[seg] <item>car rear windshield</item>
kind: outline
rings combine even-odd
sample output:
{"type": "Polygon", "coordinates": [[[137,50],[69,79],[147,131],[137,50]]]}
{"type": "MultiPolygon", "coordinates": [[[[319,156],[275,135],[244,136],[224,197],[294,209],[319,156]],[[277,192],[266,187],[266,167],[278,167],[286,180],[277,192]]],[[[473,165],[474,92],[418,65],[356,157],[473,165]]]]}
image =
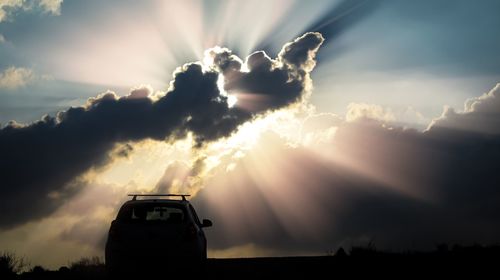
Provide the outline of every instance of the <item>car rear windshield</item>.
{"type": "Polygon", "coordinates": [[[185,216],[186,216],[184,207],[180,205],[161,203],[144,203],[146,204],[126,205],[120,210],[120,212],[118,215],[117,220],[130,222],[144,222],[177,223],[183,223],[185,220],[185,216]]]}

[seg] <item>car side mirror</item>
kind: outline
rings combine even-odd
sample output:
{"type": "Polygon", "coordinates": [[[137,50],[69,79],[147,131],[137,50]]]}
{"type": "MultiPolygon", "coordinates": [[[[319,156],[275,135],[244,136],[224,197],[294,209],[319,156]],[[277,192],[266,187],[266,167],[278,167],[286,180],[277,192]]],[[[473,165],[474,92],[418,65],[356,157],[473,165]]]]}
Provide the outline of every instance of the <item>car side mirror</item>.
{"type": "Polygon", "coordinates": [[[213,224],[211,220],[207,219],[203,219],[202,223],[202,227],[211,227],[213,224]]]}

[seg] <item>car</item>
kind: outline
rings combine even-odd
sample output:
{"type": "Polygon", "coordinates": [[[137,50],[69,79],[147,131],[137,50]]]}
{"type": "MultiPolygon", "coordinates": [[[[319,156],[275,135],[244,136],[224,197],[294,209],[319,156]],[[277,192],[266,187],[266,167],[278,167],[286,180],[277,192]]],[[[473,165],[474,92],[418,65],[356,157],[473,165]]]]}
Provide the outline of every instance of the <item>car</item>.
{"type": "Polygon", "coordinates": [[[119,272],[172,269],[182,266],[199,269],[203,269],[207,259],[207,240],[203,229],[212,226],[212,222],[208,219],[200,220],[192,204],[185,198],[190,196],[186,194],[129,194],[133,198],[122,205],[115,220],[111,223],[105,247],[105,264],[108,271],[113,274],[119,272]]]}

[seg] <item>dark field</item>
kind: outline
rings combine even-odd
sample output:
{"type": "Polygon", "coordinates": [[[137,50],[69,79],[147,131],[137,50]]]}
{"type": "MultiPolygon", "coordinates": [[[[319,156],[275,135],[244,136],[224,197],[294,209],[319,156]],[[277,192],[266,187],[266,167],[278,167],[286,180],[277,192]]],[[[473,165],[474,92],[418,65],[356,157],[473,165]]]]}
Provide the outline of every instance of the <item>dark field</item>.
{"type": "MultiPolygon", "coordinates": [[[[271,277],[308,279],[313,278],[331,279],[341,276],[388,276],[402,278],[422,277],[431,278],[438,276],[448,277],[453,276],[469,276],[478,279],[499,279],[500,273],[500,246],[484,247],[479,246],[465,247],[455,247],[451,249],[444,247],[432,252],[421,253],[417,252],[397,253],[383,252],[368,248],[354,248],[347,254],[342,252],[332,256],[302,257],[253,258],[231,259],[208,259],[205,271],[198,271],[187,267],[183,268],[178,266],[163,268],[153,271],[149,267],[135,274],[128,274],[117,278],[156,279],[191,278],[196,276],[209,279],[216,278],[230,279],[271,277]]],[[[69,267],[62,267],[56,271],[51,271],[38,267],[31,268],[30,271],[18,274],[9,274],[3,269],[0,279],[113,279],[107,272],[104,264],[96,259],[83,259],[79,262],[74,263],[69,267]]]]}

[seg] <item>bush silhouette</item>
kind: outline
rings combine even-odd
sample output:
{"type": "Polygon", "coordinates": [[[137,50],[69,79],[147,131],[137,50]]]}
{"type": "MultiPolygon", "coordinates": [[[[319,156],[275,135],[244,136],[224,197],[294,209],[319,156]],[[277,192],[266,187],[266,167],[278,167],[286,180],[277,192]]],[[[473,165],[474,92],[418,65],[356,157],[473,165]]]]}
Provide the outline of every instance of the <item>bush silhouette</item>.
{"type": "Polygon", "coordinates": [[[69,273],[74,276],[78,278],[93,279],[103,278],[105,275],[105,269],[104,262],[98,256],[94,256],[89,258],[88,257],[84,257],[79,260],[74,262],[69,265],[69,273]]]}
{"type": "Polygon", "coordinates": [[[2,279],[10,279],[14,278],[17,274],[23,271],[28,265],[24,258],[16,256],[14,253],[8,252],[2,252],[0,255],[0,275],[2,279]]]}

